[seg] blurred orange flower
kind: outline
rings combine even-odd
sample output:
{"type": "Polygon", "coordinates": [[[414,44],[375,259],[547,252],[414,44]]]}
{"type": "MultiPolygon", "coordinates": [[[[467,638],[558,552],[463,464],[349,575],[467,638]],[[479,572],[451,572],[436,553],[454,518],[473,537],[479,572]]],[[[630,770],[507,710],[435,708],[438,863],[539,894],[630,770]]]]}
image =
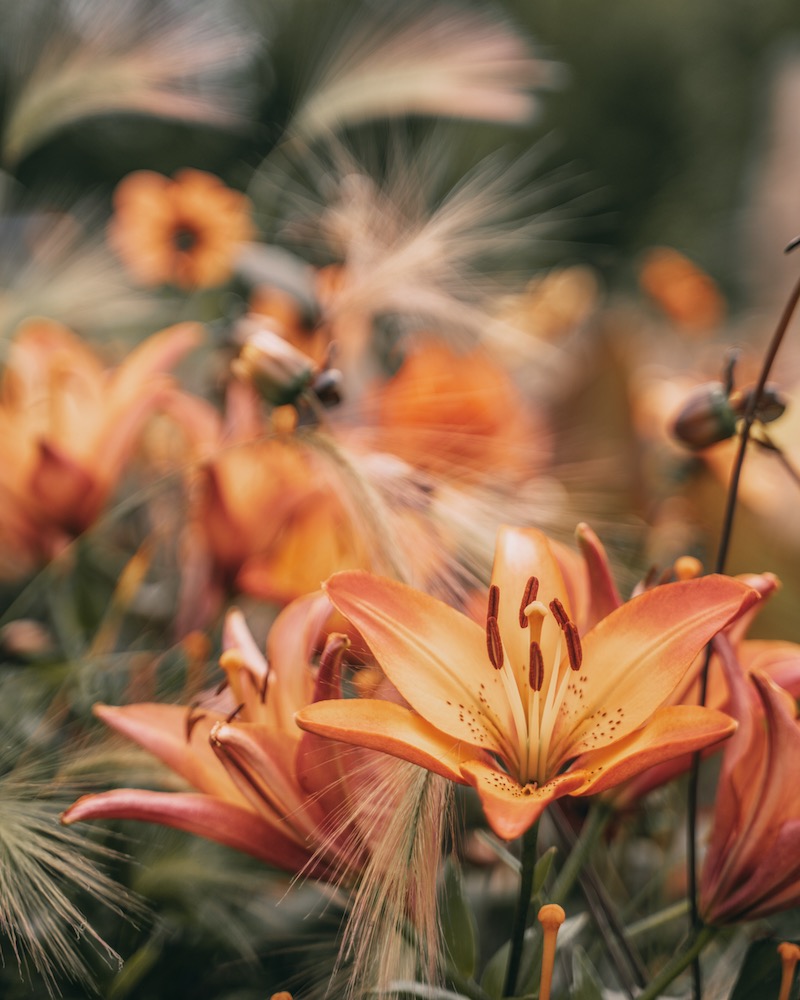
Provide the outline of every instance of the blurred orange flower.
{"type": "Polygon", "coordinates": [[[0,541],[0,576],[15,577],[52,558],[67,541],[87,529],[96,519],[117,484],[146,419],[164,402],[172,380],[164,373],[200,341],[201,328],[194,324],[180,324],[154,335],[130,353],[119,367],[110,371],[81,339],[53,320],[26,321],[11,344],[0,384],[0,541]]]}
{"type": "Polygon", "coordinates": [[[647,252],[642,263],[640,274],[640,283],[643,289],[670,319],[678,326],[688,331],[703,332],[719,325],[725,315],[725,302],[713,279],[679,251],[668,247],[656,247],[647,252]]]}
{"type": "Polygon", "coordinates": [[[188,289],[217,286],[230,278],[239,247],[254,236],[250,203],[244,195],[227,187],[215,175],[192,169],[184,169],[171,179],[151,171],[137,171],[124,178],[114,192],[114,215],[109,227],[109,240],[130,272],[143,284],[154,285],[169,283],[188,289]]]}
{"type": "Polygon", "coordinates": [[[461,354],[441,342],[425,338],[411,349],[397,373],[369,395],[364,404],[366,422],[376,425],[372,447],[394,453],[418,468],[463,479],[482,481],[488,476],[510,484],[530,477],[548,461],[551,443],[542,421],[538,420],[509,375],[480,348],[461,354]]]}

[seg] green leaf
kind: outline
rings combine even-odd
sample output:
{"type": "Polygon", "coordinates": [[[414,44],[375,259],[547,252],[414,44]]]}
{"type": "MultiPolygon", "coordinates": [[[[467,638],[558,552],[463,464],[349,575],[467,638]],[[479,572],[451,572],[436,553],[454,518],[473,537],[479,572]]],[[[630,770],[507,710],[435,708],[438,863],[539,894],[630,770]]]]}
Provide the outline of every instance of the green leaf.
{"type": "Polygon", "coordinates": [[[487,963],[481,981],[481,988],[495,1000],[499,1000],[502,997],[509,957],[510,943],[506,942],[498,950],[487,963]]]}
{"type": "Polygon", "coordinates": [[[603,994],[603,986],[597,972],[582,948],[576,946],[572,953],[572,981],[571,1000],[602,1000],[603,994]]]}
{"type": "Polygon", "coordinates": [[[475,975],[478,947],[478,934],[476,921],[466,896],[460,870],[450,858],[445,867],[441,905],[443,938],[448,965],[464,978],[470,979],[475,975]]]}
{"type": "Polygon", "coordinates": [[[557,848],[553,845],[541,855],[537,861],[534,870],[532,893],[532,898],[535,898],[542,890],[549,874],[557,854],[557,848]]]}
{"type": "MultiPolygon", "coordinates": [[[[753,942],[748,949],[735,986],[731,995],[731,1000],[761,1000],[765,997],[778,997],[782,971],[781,961],[777,951],[779,940],[770,938],[753,942]]],[[[795,1000],[800,996],[800,979],[795,979],[790,997],[795,1000]]]]}

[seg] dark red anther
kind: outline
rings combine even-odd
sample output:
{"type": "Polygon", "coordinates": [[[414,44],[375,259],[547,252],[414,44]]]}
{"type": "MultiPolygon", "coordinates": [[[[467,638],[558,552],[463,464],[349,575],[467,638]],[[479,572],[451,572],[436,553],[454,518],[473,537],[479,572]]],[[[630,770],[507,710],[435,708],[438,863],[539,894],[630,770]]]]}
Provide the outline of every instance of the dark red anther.
{"type": "Polygon", "coordinates": [[[226,676],[218,685],[214,692],[216,696],[221,693],[229,686],[229,681],[226,676]]]}
{"type": "Polygon", "coordinates": [[[564,633],[571,670],[576,671],[580,669],[582,661],[582,647],[577,627],[573,622],[568,621],[564,627],[564,633]]]}
{"type": "Polygon", "coordinates": [[[259,694],[260,703],[265,705],[266,701],[268,688],[269,678],[269,669],[267,669],[260,687],[259,694]]]}
{"type": "Polygon", "coordinates": [[[227,716],[225,720],[226,724],[231,723],[242,710],[245,706],[245,703],[241,703],[227,716]]]}
{"type": "Polygon", "coordinates": [[[563,630],[569,621],[569,618],[561,602],[557,597],[550,602],[549,607],[559,626],[563,630]]]}
{"type": "Polygon", "coordinates": [[[530,643],[529,656],[529,682],[530,686],[533,691],[540,691],[543,685],[544,679],[544,664],[542,651],[538,642],[533,641],[530,643]]]}
{"type": "Polygon", "coordinates": [[[488,617],[486,626],[487,648],[490,661],[495,669],[499,670],[503,667],[504,657],[502,643],[498,623],[496,617],[488,617]]]}
{"type": "Polygon", "coordinates": [[[519,615],[519,619],[520,627],[524,628],[528,626],[528,619],[525,613],[526,608],[535,600],[538,594],[539,582],[537,578],[533,576],[528,579],[520,606],[519,615]]]}
{"type": "Polygon", "coordinates": [[[491,618],[497,619],[499,610],[499,586],[492,584],[489,589],[487,616],[487,620],[491,618]]]}
{"type": "Polygon", "coordinates": [[[194,712],[198,705],[194,703],[188,706],[188,709],[186,721],[186,742],[189,743],[191,739],[192,732],[197,723],[206,717],[206,713],[200,712],[194,712]]]}

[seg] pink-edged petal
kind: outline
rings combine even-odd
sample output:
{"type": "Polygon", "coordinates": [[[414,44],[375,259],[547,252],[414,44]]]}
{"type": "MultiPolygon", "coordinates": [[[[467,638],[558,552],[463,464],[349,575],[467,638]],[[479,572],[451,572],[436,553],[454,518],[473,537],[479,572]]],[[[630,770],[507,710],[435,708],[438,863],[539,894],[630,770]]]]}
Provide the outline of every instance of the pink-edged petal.
{"type": "Polygon", "coordinates": [[[61,817],[62,823],[69,824],[81,821],[104,819],[126,819],[156,823],[201,836],[250,855],[273,866],[293,873],[301,871],[309,862],[310,853],[304,845],[289,837],[285,831],[247,808],[223,802],[212,796],[190,793],[171,793],[132,789],[116,789],[107,792],[82,796],[61,817]]]}
{"type": "Polygon", "coordinates": [[[613,787],[664,761],[714,745],[731,735],[736,727],[736,722],[724,713],[695,706],[670,706],[658,710],[646,726],[606,747],[585,753],[576,759],[571,768],[586,773],[586,782],[574,794],[595,794],[613,787]]]}
{"type": "MultiPolygon", "coordinates": [[[[539,581],[537,600],[547,606],[555,598],[562,602],[568,615],[571,615],[570,601],[560,567],[549,541],[544,534],[534,529],[525,529],[502,526],[498,533],[491,582],[499,588],[499,600],[498,623],[504,647],[513,667],[514,675],[521,693],[528,691],[529,654],[531,635],[530,628],[520,626],[520,610],[527,582],[532,575],[539,581]]],[[[545,669],[544,690],[548,686],[554,658],[545,651],[544,664],[545,669]]],[[[552,632],[552,640],[558,635],[558,629],[549,614],[544,626],[552,632]]]]}
{"type": "Polygon", "coordinates": [[[149,337],[133,350],[113,373],[110,380],[110,402],[112,407],[127,407],[141,391],[142,387],[156,374],[168,372],[186,354],[201,344],[204,338],[204,330],[201,324],[192,322],[183,322],[165,329],[149,337]]]}
{"type": "Polygon", "coordinates": [[[294,744],[288,745],[283,734],[258,725],[243,723],[227,724],[221,723],[212,728],[211,746],[230,776],[231,781],[256,811],[276,822],[283,822],[300,838],[312,835],[320,821],[320,812],[314,801],[308,801],[297,781],[294,771],[294,744]]]}
{"type": "Polygon", "coordinates": [[[748,673],[760,672],[766,674],[775,683],[796,698],[800,698],[800,644],[778,640],[744,640],[738,647],[738,656],[744,670],[748,673]]]}
{"type": "Polygon", "coordinates": [[[576,530],[576,538],[585,563],[588,579],[588,599],[587,608],[579,625],[582,631],[587,631],[621,605],[622,601],[613,578],[605,549],[593,530],[586,523],[580,523],[576,530]]]}
{"type": "Polygon", "coordinates": [[[314,684],[311,665],[315,652],[324,644],[324,629],[334,610],[325,594],[318,592],[298,599],[283,609],[274,622],[267,639],[267,651],[270,668],[270,677],[267,704],[276,725],[284,729],[295,729],[294,714],[314,698],[314,684]]]}
{"type": "Polygon", "coordinates": [[[461,774],[462,762],[475,758],[475,751],[440,731],[414,712],[395,703],[373,699],[349,699],[315,703],[300,711],[296,717],[297,725],[320,736],[387,753],[420,766],[459,783],[464,783],[461,774]]]}
{"type": "Polygon", "coordinates": [[[619,607],[600,622],[583,638],[583,660],[581,668],[573,673],[555,728],[548,756],[548,772],[553,773],[567,760],[616,740],[638,729],[668,698],[705,644],[724,626],[753,604],[759,594],[732,578],[716,575],[660,586],[646,592],[619,607]]]}
{"type": "Polygon", "coordinates": [[[480,761],[470,761],[461,766],[464,781],[476,788],[489,824],[495,833],[503,839],[512,840],[524,833],[539,817],[544,810],[552,801],[572,793],[584,783],[585,775],[580,772],[569,772],[558,776],[538,787],[532,784],[523,786],[492,764],[480,761]]]}
{"type": "MultiPolygon", "coordinates": [[[[800,754],[800,729],[794,700],[762,674],[753,674],[752,679],[763,705],[766,727],[758,717],[751,719],[751,736],[744,747],[732,745],[723,762],[713,834],[703,875],[703,887],[713,886],[711,893],[719,902],[741,892],[743,880],[760,870],[768,888],[780,881],[779,875],[771,865],[766,871],[762,863],[789,824],[800,822],[800,798],[790,793],[796,782],[796,767],[800,754]],[[763,762],[758,771],[754,771],[752,756],[763,762]]],[[[759,901],[766,893],[763,883],[751,881],[750,899],[759,901]]]]}
{"type": "Polygon", "coordinates": [[[192,710],[187,707],[154,703],[141,703],[128,706],[116,707],[99,704],[95,705],[93,711],[102,721],[158,758],[195,788],[229,802],[245,805],[247,801],[237,790],[209,745],[209,736],[212,726],[223,718],[219,714],[203,709],[192,710]]]}
{"type": "Polygon", "coordinates": [[[101,484],[83,468],[49,441],[40,440],[38,444],[37,462],[31,475],[30,490],[35,502],[45,511],[49,517],[71,533],[79,534],[94,520],[105,497],[101,484]]]}
{"type": "Polygon", "coordinates": [[[434,720],[436,727],[453,738],[501,755],[513,755],[507,740],[515,731],[507,696],[498,672],[491,666],[486,649],[486,635],[482,628],[444,603],[400,583],[359,571],[335,574],[327,583],[325,589],[332,602],[362,635],[385,673],[408,703],[425,719],[434,720]]]}

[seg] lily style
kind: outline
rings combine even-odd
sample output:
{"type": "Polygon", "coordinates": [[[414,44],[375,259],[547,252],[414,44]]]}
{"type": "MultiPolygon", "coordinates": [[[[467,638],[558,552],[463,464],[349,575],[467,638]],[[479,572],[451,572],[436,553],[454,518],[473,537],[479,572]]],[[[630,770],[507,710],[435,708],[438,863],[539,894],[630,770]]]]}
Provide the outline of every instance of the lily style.
{"type": "Polygon", "coordinates": [[[392,580],[357,571],[334,575],[325,586],[330,600],[362,636],[405,704],[378,699],[327,700],[310,705],[296,714],[298,725],[320,735],[384,751],[476,788],[490,826],[501,838],[514,839],[530,828],[550,802],[566,795],[587,795],[604,791],[665,759],[713,745],[733,733],[735,722],[723,713],[694,705],[664,705],[706,642],[759,599],[757,592],[735,579],[715,575],[658,586],[619,606],[599,546],[587,527],[578,528],[583,560],[536,530],[504,527],[499,532],[484,627],[431,597],[392,580]]]}

